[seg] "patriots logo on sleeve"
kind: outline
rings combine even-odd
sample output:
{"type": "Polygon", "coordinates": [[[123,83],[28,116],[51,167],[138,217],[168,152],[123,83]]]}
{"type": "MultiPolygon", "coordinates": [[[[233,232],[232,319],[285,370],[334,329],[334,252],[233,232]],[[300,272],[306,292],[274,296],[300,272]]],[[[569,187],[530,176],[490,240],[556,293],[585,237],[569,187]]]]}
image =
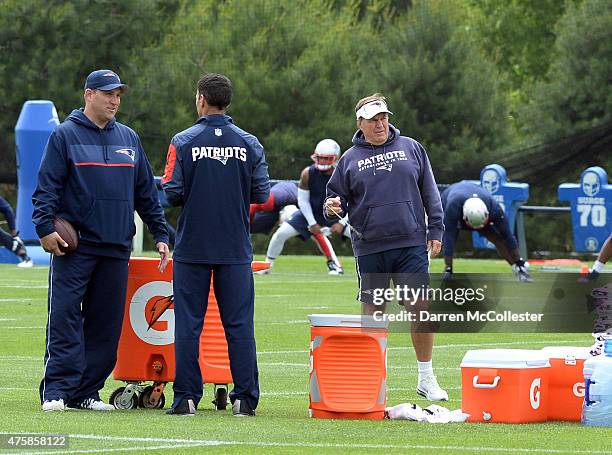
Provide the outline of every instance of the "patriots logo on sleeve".
{"type": "Polygon", "coordinates": [[[115,153],[118,153],[126,155],[132,159],[133,162],[135,159],[135,152],[133,149],[125,148],[123,149],[115,150],[115,153]]]}

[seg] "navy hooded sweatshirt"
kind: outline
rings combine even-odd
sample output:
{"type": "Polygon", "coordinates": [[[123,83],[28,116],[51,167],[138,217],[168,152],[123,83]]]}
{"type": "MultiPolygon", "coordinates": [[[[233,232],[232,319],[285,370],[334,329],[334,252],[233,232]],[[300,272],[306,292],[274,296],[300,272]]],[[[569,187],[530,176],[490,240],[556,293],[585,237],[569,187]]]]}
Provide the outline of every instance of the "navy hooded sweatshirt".
{"type": "Polygon", "coordinates": [[[400,131],[390,124],[388,140],[378,147],[366,142],[362,132],[357,130],[352,140],[354,145],[343,154],[327,186],[327,197],[340,197],[351,224],[359,233],[351,231],[354,252],[357,257],[398,248],[425,245],[427,240],[441,240],[444,232],[442,204],[427,154],[422,145],[413,139],[400,135],[400,131]]]}
{"type": "Polygon", "coordinates": [[[132,129],[112,119],[104,128],[100,128],[87,118],[82,109],[75,109],[52,133],[45,149],[38,176],[38,182],[32,198],[34,208],[32,217],[37,233],[41,238],[55,231],[53,221],[55,216],[69,220],[79,233],[79,251],[118,258],[128,258],[131,251],[132,240],[135,233],[134,214],[135,209],[157,242],[168,243],[168,235],[163,210],[160,205],[151,167],[145,154],[138,136],[132,129]]]}

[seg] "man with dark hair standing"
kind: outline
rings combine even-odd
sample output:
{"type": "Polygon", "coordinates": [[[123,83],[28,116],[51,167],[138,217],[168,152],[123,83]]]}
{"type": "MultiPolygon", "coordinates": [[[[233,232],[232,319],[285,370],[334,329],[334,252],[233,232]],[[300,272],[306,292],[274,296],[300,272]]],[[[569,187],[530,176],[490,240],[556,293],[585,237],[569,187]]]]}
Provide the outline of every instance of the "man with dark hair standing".
{"type": "Polygon", "coordinates": [[[227,339],[230,365],[234,388],[230,393],[233,416],[254,416],[259,398],[259,389],[254,330],[254,287],[251,269],[252,249],[249,233],[249,207],[251,203],[261,204],[267,201],[270,189],[267,167],[263,148],[256,137],[237,127],[225,113],[232,99],[232,85],[228,78],[219,74],[206,74],[198,81],[196,93],[196,107],[199,118],[193,126],[175,135],[169,147],[162,185],[170,205],[183,207],[179,218],[174,256],[173,282],[174,288],[176,374],[174,384],[174,402],[167,414],[182,415],[194,415],[203,391],[201,371],[198,362],[199,340],[206,311],[211,279],[214,275],[214,289],[227,339]]]}
{"type": "Polygon", "coordinates": [[[33,195],[33,221],[43,249],[52,254],[49,275],[48,315],[44,372],[40,393],[43,411],[63,411],[66,407],[110,412],[114,407],[101,401],[99,393],[115,365],[117,348],[123,320],[128,271],[128,261],[135,232],[134,215],[135,209],[153,234],[161,259],[159,268],[162,272],[168,260],[168,236],[163,210],[159,202],[151,168],[138,136],[132,129],[116,121],[115,116],[127,87],[113,70],[102,69],[90,73],[86,80],[84,92],[85,108],[73,110],[66,120],[54,130],[48,141],[38,175],[38,183],[33,195]],[[53,219],[57,216],[69,221],[80,235],[77,250],[67,254],[60,248],[68,245],[55,230],[53,219]]]}
{"type": "Polygon", "coordinates": [[[0,244],[20,258],[21,262],[17,264],[17,267],[22,268],[29,268],[33,266],[33,260],[27,255],[27,251],[25,245],[18,235],[16,228],[14,213],[11,206],[4,198],[0,197],[0,211],[4,216],[8,225],[9,231],[8,233],[0,228],[0,244]]]}

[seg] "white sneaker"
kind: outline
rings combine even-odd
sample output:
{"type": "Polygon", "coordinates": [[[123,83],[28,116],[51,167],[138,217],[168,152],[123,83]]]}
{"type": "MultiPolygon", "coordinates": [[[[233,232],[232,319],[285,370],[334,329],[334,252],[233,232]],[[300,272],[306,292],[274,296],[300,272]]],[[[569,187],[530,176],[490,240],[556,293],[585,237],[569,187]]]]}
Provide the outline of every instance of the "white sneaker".
{"type": "Polygon", "coordinates": [[[59,411],[64,411],[65,409],[65,405],[63,399],[59,399],[57,400],[48,400],[44,401],[42,405],[42,409],[44,412],[59,411]]]}
{"type": "Polygon", "coordinates": [[[332,260],[327,260],[327,265],[329,270],[328,274],[331,275],[342,275],[345,273],[344,272],[343,268],[332,260]]]}
{"type": "Polygon", "coordinates": [[[34,266],[32,259],[28,258],[28,259],[21,262],[17,264],[17,267],[20,268],[30,268],[34,266]]]}
{"type": "Polygon", "coordinates": [[[260,275],[266,275],[271,273],[271,268],[266,268],[268,269],[263,269],[253,273],[260,275]]]}
{"type": "Polygon", "coordinates": [[[116,409],[113,405],[105,403],[103,401],[92,398],[88,398],[74,405],[67,407],[70,409],[78,409],[98,411],[112,411],[116,409]]]}
{"type": "Polygon", "coordinates": [[[417,393],[422,396],[431,401],[448,401],[448,393],[440,387],[437,381],[436,376],[432,375],[428,375],[418,381],[417,389],[417,393]]]}

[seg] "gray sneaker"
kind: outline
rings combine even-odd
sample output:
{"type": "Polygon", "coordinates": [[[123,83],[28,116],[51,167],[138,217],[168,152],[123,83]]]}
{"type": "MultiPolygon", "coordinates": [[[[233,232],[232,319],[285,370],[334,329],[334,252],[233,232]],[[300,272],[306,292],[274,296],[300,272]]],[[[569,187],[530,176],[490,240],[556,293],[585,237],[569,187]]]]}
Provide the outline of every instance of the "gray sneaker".
{"type": "Polygon", "coordinates": [[[196,408],[193,399],[189,398],[188,399],[184,399],[175,407],[170,408],[166,412],[167,415],[192,416],[195,416],[196,408]]]}
{"type": "Polygon", "coordinates": [[[233,416],[238,417],[252,417],[256,415],[254,410],[250,408],[250,407],[245,400],[236,399],[233,404],[232,409],[233,416]]]}

